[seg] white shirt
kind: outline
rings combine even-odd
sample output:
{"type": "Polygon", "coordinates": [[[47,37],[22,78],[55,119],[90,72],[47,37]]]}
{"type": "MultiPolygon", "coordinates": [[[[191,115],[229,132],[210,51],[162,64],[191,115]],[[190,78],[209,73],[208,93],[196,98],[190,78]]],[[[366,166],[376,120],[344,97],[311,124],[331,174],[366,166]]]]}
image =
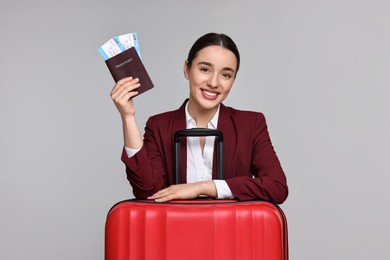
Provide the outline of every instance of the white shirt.
{"type": "MultiPolygon", "coordinates": [[[[204,149],[202,154],[199,137],[187,137],[187,183],[198,182],[196,181],[212,180],[213,157],[215,137],[214,136],[206,137],[204,149]]],[[[225,180],[213,180],[216,187],[217,193],[217,198],[229,198],[233,197],[232,193],[225,180]]],[[[191,117],[188,111],[188,102],[185,109],[186,117],[186,129],[197,127],[195,120],[191,117]]],[[[219,106],[218,109],[213,117],[207,125],[207,128],[212,129],[216,129],[218,124],[219,112],[219,106]]]]}
{"type": "MultiPolygon", "coordinates": [[[[187,137],[187,183],[191,183],[195,182],[208,180],[212,180],[213,157],[214,149],[214,145],[215,137],[211,136],[206,138],[204,149],[202,154],[199,137],[187,137]]],[[[231,191],[225,180],[213,180],[217,191],[217,198],[223,199],[224,198],[232,198],[233,196],[231,191]]],[[[191,117],[188,111],[188,102],[185,109],[186,117],[186,129],[197,127],[195,120],[191,117]]],[[[214,116],[208,124],[207,127],[210,129],[215,129],[217,128],[219,113],[219,106],[218,109],[214,116]]],[[[132,149],[125,146],[126,153],[129,158],[135,155],[140,149],[132,149]]]]}

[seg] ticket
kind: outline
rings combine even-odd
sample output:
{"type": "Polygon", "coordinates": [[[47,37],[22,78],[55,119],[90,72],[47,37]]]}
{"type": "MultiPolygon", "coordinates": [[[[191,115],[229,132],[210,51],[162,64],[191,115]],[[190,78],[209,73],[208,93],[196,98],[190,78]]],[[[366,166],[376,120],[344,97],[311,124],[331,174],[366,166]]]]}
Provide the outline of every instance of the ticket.
{"type": "Polygon", "coordinates": [[[140,58],[141,58],[141,54],[139,46],[138,38],[136,33],[134,32],[132,33],[131,33],[114,37],[115,38],[120,42],[125,49],[125,50],[130,48],[133,47],[135,48],[140,58]]]}
{"type": "Polygon", "coordinates": [[[106,60],[122,52],[123,50],[123,46],[121,49],[121,46],[113,39],[111,39],[104,44],[98,49],[99,54],[106,60]]]}
{"type": "Polygon", "coordinates": [[[122,44],[125,49],[130,49],[128,48],[134,47],[134,42],[133,37],[131,32],[130,34],[127,34],[113,37],[116,39],[122,44]]]}
{"type": "Polygon", "coordinates": [[[134,47],[135,48],[137,52],[139,57],[141,58],[141,56],[139,44],[137,35],[134,31],[133,33],[126,34],[114,37],[108,41],[98,49],[99,54],[103,57],[104,61],[132,47],[134,47]]]}

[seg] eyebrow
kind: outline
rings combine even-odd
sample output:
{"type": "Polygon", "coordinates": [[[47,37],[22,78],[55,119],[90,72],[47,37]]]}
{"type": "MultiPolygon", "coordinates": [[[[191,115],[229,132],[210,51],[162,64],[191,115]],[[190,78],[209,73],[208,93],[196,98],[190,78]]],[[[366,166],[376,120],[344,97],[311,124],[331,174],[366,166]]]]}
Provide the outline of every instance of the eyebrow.
{"type": "MultiPolygon", "coordinates": [[[[214,67],[212,63],[204,61],[201,61],[197,64],[200,65],[204,65],[212,67],[214,67]]],[[[224,67],[223,70],[231,71],[231,72],[235,73],[235,70],[229,67],[224,67]]]]}

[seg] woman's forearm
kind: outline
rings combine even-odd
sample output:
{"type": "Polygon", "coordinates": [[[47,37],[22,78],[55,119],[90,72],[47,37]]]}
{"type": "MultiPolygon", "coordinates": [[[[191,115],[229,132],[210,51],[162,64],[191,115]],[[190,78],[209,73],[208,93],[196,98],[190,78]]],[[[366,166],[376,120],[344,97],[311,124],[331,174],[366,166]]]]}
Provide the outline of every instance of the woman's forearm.
{"type": "Polygon", "coordinates": [[[136,149],[140,149],[143,145],[143,140],[136,121],[135,116],[128,116],[124,118],[122,118],[123,134],[124,140],[124,145],[129,148],[136,149]]]}

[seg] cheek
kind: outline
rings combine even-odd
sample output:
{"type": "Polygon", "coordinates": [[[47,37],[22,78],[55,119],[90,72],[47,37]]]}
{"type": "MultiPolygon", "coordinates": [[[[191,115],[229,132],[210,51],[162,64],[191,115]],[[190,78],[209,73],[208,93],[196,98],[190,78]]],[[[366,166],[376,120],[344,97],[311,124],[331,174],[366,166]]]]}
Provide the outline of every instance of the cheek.
{"type": "Polygon", "coordinates": [[[228,93],[229,93],[233,86],[233,83],[235,82],[230,82],[226,84],[224,88],[225,92],[228,93]]]}
{"type": "Polygon", "coordinates": [[[206,77],[205,77],[199,73],[192,73],[190,76],[190,81],[189,79],[191,86],[196,86],[201,85],[208,80],[207,79],[206,77]]]}
{"type": "Polygon", "coordinates": [[[189,82],[190,92],[191,92],[195,93],[196,89],[198,89],[201,84],[200,84],[198,79],[195,76],[194,78],[192,74],[189,78],[189,82]]]}

